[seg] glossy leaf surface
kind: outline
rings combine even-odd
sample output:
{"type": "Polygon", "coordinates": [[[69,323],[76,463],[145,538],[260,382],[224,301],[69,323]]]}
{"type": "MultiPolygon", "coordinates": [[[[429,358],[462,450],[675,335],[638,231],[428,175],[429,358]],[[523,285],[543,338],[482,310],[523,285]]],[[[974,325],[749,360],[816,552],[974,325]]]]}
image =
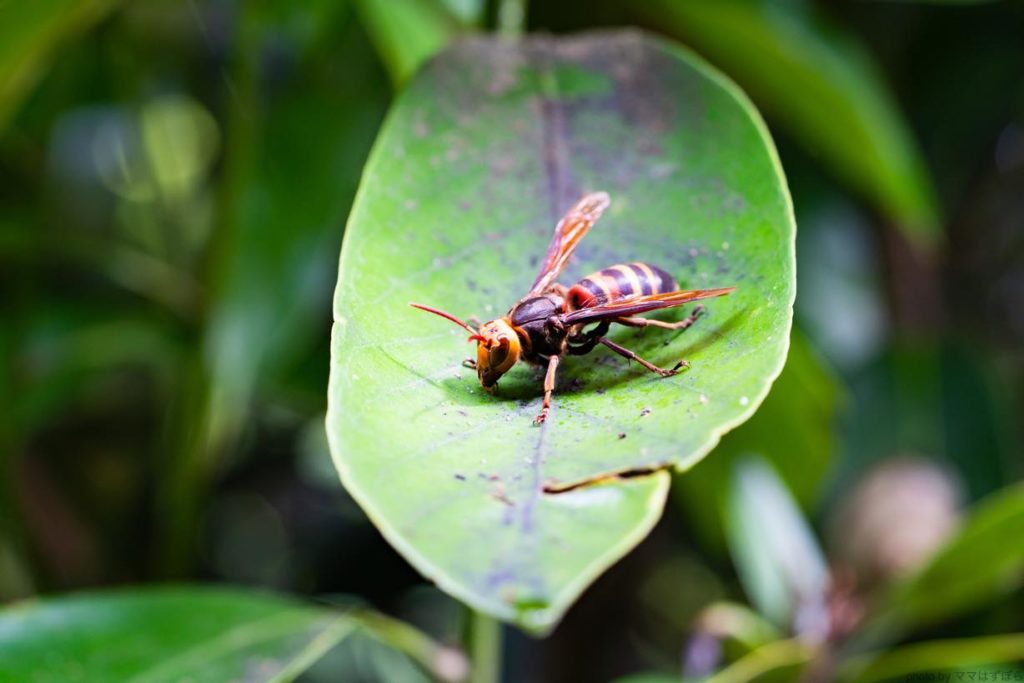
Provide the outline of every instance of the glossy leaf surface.
{"type": "MultiPolygon", "coordinates": [[[[520,42],[474,39],[460,42],[415,77],[394,108],[371,155],[346,233],[335,305],[328,429],[333,456],[346,486],[392,543],[429,578],[472,606],[538,631],[548,630],[588,583],[645,535],[660,514],[669,478],[658,468],[688,468],[714,446],[721,434],[751,416],[780,369],[787,353],[794,287],[792,208],[775,152],[759,117],[736,87],[687,52],[660,41],[628,32],[520,42]],[[612,206],[583,242],[560,281],[569,283],[601,267],[630,260],[647,260],[673,273],[683,288],[738,287],[732,295],[707,302],[707,315],[684,334],[655,329],[614,331],[611,338],[663,367],[686,357],[693,365],[687,373],[663,380],[603,349],[562,363],[552,415],[544,427],[533,426],[543,393],[540,373],[522,364],[503,377],[495,395],[486,394],[461,362],[470,352],[464,329],[407,306],[411,300],[444,308],[459,316],[499,317],[530,288],[557,220],[584,192],[597,190],[609,192],[612,206]]],[[[686,311],[664,312],[673,320],[686,311]]]]}
{"type": "Polygon", "coordinates": [[[0,681],[61,681],[65,683],[124,681],[155,683],[188,680],[197,683],[233,680],[290,681],[352,631],[353,624],[337,613],[265,595],[230,590],[178,587],[140,591],[115,591],[78,594],[70,597],[19,604],[0,613],[0,681]]]}

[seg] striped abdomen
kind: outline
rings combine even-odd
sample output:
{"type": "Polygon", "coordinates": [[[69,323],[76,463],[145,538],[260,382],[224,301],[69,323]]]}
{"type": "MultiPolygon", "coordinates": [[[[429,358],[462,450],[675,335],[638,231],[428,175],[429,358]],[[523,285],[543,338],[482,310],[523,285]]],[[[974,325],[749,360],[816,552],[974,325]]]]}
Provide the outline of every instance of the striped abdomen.
{"type": "Polygon", "coordinates": [[[678,290],[678,285],[672,276],[661,269],[646,263],[631,263],[615,265],[594,273],[581,280],[570,288],[567,295],[568,305],[571,311],[604,304],[633,296],[656,294],[678,290]]]}

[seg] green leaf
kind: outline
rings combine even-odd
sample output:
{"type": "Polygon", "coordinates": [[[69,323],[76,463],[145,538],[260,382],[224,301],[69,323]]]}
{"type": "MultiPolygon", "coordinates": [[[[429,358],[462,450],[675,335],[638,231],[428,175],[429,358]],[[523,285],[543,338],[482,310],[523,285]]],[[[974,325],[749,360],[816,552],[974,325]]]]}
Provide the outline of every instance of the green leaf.
{"type": "Polygon", "coordinates": [[[709,678],[705,679],[703,683],[748,683],[752,681],[767,683],[775,681],[784,682],[802,680],[801,672],[814,656],[814,650],[797,639],[773,642],[756,649],[709,678]]]}
{"type": "Polygon", "coordinates": [[[478,26],[482,25],[486,14],[487,6],[486,0],[438,0],[438,4],[446,8],[452,15],[456,17],[465,25],[474,25],[478,26]]]}
{"type": "Polygon", "coordinates": [[[874,617],[863,627],[865,642],[890,641],[912,630],[961,615],[1019,587],[1024,580],[1024,545],[1020,542],[1024,534],[1024,484],[1017,484],[990,496],[976,506],[960,531],[920,572],[895,585],[878,607],[874,617]]]}
{"type": "Polygon", "coordinates": [[[829,579],[823,554],[808,523],[776,473],[764,460],[751,458],[739,462],[735,470],[735,479],[730,493],[726,529],[731,550],[740,578],[751,601],[765,617],[780,625],[795,624],[797,632],[822,626],[825,593],[829,579]]]}
{"type": "Polygon", "coordinates": [[[838,408],[844,397],[837,379],[802,335],[794,331],[786,365],[765,402],[749,421],[724,437],[713,458],[705,458],[691,471],[677,478],[673,498],[682,506],[698,531],[711,546],[724,548],[722,519],[735,464],[744,456],[755,455],[769,461],[802,509],[808,510],[818,497],[832,456],[836,448],[834,426],[838,408]]]}
{"type": "Polygon", "coordinates": [[[684,679],[682,679],[678,676],[660,673],[637,673],[614,679],[613,683],[683,683],[684,679]]]}
{"type": "Polygon", "coordinates": [[[355,623],[336,613],[269,596],[224,589],[173,587],[138,591],[107,591],[22,603],[0,612],[0,681],[60,681],[64,683],[122,681],[153,683],[189,680],[195,683],[233,680],[290,681],[351,632],[355,623]]]}
{"type": "Polygon", "coordinates": [[[732,639],[748,650],[753,650],[775,641],[782,640],[784,636],[775,625],[743,604],[724,601],[720,601],[711,604],[703,610],[698,618],[697,627],[700,631],[719,639],[732,639]]]}
{"type": "Polygon", "coordinates": [[[386,0],[357,0],[356,5],[367,31],[371,37],[395,84],[401,86],[428,59],[445,47],[455,36],[459,28],[457,21],[440,5],[432,0],[404,0],[397,2],[386,0]]]}
{"type": "MultiPolygon", "coordinates": [[[[1024,659],[1024,634],[1005,634],[983,637],[932,641],[900,647],[885,652],[866,655],[843,662],[837,673],[840,680],[846,683],[873,683],[881,681],[910,680],[909,675],[920,672],[938,672],[953,669],[962,672],[966,668],[1019,662],[1024,659]]],[[[971,675],[978,680],[986,680],[983,676],[971,675]]],[[[1000,680],[994,676],[987,680],[1000,680]]]]}
{"type": "Polygon", "coordinates": [[[534,630],[549,630],[588,583],[645,535],[660,513],[669,478],[658,468],[688,468],[711,449],[722,434],[751,416],[785,361],[794,293],[793,224],[790,201],[773,146],[756,111],[732,84],[685,50],[633,32],[603,32],[566,39],[466,40],[432,62],[404,91],[375,143],[346,232],[335,304],[327,427],[331,449],[344,484],[385,535],[419,570],[471,606],[534,630]],[[413,300],[443,307],[461,316],[497,317],[529,289],[557,218],[586,191],[607,190],[613,204],[581,246],[561,281],[568,282],[616,262],[646,259],[676,274],[683,287],[738,286],[734,294],[708,302],[708,314],[683,334],[620,328],[611,337],[661,366],[689,358],[690,371],[665,380],[602,350],[562,363],[552,416],[540,429],[531,423],[542,402],[541,374],[522,364],[504,376],[496,395],[488,395],[460,364],[469,351],[464,330],[407,306],[413,300]]]}
{"type": "Polygon", "coordinates": [[[33,2],[0,2],[0,132],[4,128],[9,118],[42,74],[49,58],[64,40],[99,21],[115,3],[114,0],[33,0],[33,2]]]}
{"type": "Polygon", "coordinates": [[[851,187],[870,199],[918,245],[933,246],[941,237],[934,190],[918,145],[873,60],[856,38],[791,6],[742,0],[724,0],[717,2],[689,2],[657,0],[632,6],[668,28],[733,76],[774,120],[851,187]]]}
{"type": "MultiPolygon", "coordinates": [[[[114,680],[135,683],[225,681],[230,680],[291,681],[358,629],[363,641],[369,637],[390,651],[389,659],[409,672],[414,663],[440,681],[463,681],[469,668],[462,652],[440,644],[412,626],[347,601],[344,611],[314,606],[254,591],[193,586],[169,586],[130,590],[100,591],[19,603],[0,611],[0,683],[31,680],[71,683],[114,680]]],[[[344,678],[353,672],[333,670],[344,678]]]]}

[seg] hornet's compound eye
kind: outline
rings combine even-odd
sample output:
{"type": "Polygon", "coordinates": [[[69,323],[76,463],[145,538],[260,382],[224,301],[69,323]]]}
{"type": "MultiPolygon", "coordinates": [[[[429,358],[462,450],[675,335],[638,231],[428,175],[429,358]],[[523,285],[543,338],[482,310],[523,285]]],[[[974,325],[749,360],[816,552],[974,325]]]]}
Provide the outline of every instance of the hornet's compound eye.
{"type": "Polygon", "coordinates": [[[504,366],[508,359],[511,345],[510,340],[506,337],[497,338],[497,343],[493,344],[488,351],[489,363],[491,367],[496,369],[504,366]]]}
{"type": "Polygon", "coordinates": [[[481,327],[480,332],[481,338],[478,343],[477,352],[477,366],[479,379],[484,388],[490,389],[497,383],[498,379],[518,361],[520,354],[520,346],[519,339],[516,333],[504,319],[499,319],[488,323],[481,327]]]}

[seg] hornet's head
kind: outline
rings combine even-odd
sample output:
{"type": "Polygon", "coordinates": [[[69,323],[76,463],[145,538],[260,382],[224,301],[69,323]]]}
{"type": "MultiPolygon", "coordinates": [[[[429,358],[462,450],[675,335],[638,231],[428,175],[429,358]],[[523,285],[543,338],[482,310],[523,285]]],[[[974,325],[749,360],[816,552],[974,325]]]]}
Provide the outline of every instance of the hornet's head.
{"type": "Polygon", "coordinates": [[[414,307],[443,317],[471,332],[469,341],[477,341],[477,352],[476,367],[480,383],[485,390],[491,391],[496,386],[498,379],[518,361],[521,353],[520,339],[506,317],[490,321],[482,325],[477,331],[455,316],[438,309],[419,304],[409,304],[414,307]]]}
{"type": "Polygon", "coordinates": [[[469,340],[477,340],[477,360],[476,364],[479,380],[484,389],[489,391],[493,389],[499,378],[517,362],[520,356],[520,340],[507,319],[502,318],[485,323],[469,340]]]}

